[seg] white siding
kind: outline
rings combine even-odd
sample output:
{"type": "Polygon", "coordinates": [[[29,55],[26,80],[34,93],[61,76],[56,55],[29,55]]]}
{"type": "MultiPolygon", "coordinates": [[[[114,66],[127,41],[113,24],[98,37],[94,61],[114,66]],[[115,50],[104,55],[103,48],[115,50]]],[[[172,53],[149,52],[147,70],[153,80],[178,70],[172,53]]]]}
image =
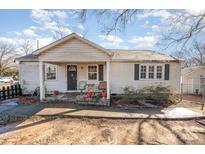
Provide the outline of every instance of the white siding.
{"type": "Polygon", "coordinates": [[[200,93],[200,90],[202,90],[200,87],[200,80],[201,76],[203,78],[205,78],[205,69],[199,69],[195,71],[194,71],[191,73],[190,74],[186,74],[182,73],[183,90],[183,93],[188,94],[193,94],[197,91],[195,90],[198,89],[200,93]]]}
{"type": "Polygon", "coordinates": [[[108,54],[102,51],[83,42],[75,38],[56,46],[56,47],[53,48],[48,50],[49,51],[44,52],[39,56],[39,60],[41,61],[60,62],[88,62],[92,61],[96,62],[100,62],[108,60],[109,58],[108,54]]]}
{"type": "MultiPolygon", "coordinates": [[[[161,83],[166,86],[170,86],[173,91],[179,93],[180,91],[180,83],[181,67],[180,63],[169,63],[170,65],[170,79],[168,80],[164,80],[164,75],[162,80],[149,80],[151,79],[143,80],[134,80],[134,64],[136,63],[116,62],[111,62],[111,72],[110,76],[111,88],[111,93],[122,93],[125,86],[132,86],[136,88],[136,89],[140,89],[147,86],[160,84],[161,83]]],[[[158,65],[159,64],[160,65],[164,63],[152,63],[158,65]]],[[[143,63],[146,64],[152,64],[150,63],[143,63]]]]}
{"type": "Polygon", "coordinates": [[[33,93],[33,92],[37,86],[38,88],[39,86],[39,71],[38,62],[23,62],[19,64],[19,70],[20,84],[22,85],[23,91],[25,94],[32,93],[33,93]]]}
{"type": "MultiPolygon", "coordinates": [[[[133,86],[138,89],[140,89],[146,86],[149,86],[153,84],[157,84],[161,83],[165,85],[170,86],[175,92],[179,92],[180,88],[180,64],[178,63],[170,63],[170,80],[166,81],[164,79],[162,80],[134,80],[134,64],[136,63],[115,62],[111,62],[110,70],[110,73],[111,93],[122,93],[125,86],[133,86]]],[[[39,86],[39,79],[38,62],[25,62],[20,64],[20,81],[23,87],[28,91],[33,92],[34,89],[39,86]]],[[[69,63],[65,63],[63,64],[58,64],[57,67],[57,79],[55,80],[49,80],[45,81],[45,85],[48,91],[58,90],[58,91],[62,92],[66,92],[67,90],[67,65],[69,65],[69,63]]],[[[79,84],[79,81],[87,81],[87,83],[95,83],[96,85],[100,82],[98,81],[89,81],[88,79],[87,70],[87,66],[90,64],[76,64],[77,66],[77,79],[79,84]]],[[[106,66],[104,63],[104,79],[106,82],[106,66]]]]}

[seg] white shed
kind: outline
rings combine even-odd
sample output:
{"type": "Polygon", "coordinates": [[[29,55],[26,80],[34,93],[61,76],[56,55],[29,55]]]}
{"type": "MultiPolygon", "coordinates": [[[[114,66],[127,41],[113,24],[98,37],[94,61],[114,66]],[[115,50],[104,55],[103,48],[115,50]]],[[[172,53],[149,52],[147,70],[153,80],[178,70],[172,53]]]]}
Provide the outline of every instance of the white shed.
{"type": "Polygon", "coordinates": [[[183,89],[183,93],[186,94],[203,94],[204,87],[205,83],[205,66],[195,66],[193,67],[189,67],[182,69],[182,77],[183,89]]]}

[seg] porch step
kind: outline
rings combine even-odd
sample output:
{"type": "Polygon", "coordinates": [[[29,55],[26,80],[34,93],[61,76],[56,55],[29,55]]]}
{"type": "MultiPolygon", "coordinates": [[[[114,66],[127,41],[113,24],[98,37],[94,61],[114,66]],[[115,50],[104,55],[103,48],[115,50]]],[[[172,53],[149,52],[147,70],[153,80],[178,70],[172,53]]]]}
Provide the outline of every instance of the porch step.
{"type": "Polygon", "coordinates": [[[110,102],[103,103],[89,102],[78,101],[74,103],[77,104],[86,105],[90,105],[103,106],[110,106],[110,102]]]}

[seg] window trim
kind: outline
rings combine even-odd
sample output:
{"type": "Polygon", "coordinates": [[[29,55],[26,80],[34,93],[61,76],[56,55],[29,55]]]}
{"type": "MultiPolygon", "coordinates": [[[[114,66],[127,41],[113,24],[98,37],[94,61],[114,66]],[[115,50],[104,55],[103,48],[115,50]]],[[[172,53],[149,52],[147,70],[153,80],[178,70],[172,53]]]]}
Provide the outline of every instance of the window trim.
{"type": "Polygon", "coordinates": [[[44,71],[45,69],[44,73],[45,77],[45,81],[57,81],[58,76],[57,78],[58,74],[58,65],[53,64],[49,64],[47,62],[44,66],[44,71]],[[48,79],[47,76],[47,70],[46,66],[49,66],[47,65],[52,65],[56,67],[56,78],[54,79],[48,79]]]}
{"type": "MultiPolygon", "coordinates": [[[[98,64],[88,64],[87,67],[87,80],[90,81],[98,81],[98,77],[99,79],[98,74],[99,76],[98,71],[98,64]],[[88,73],[89,75],[89,68],[88,70],[89,66],[96,66],[97,67],[96,74],[97,72],[97,78],[95,79],[89,79],[88,73]]],[[[95,73],[96,72],[91,72],[91,73],[95,73]]]]}
{"type": "Polygon", "coordinates": [[[145,64],[140,64],[139,73],[139,79],[142,80],[146,80],[147,78],[147,65],[145,64]],[[141,78],[141,66],[146,66],[146,70],[145,75],[146,73],[146,78],[141,78]]]}
{"type": "Polygon", "coordinates": [[[139,80],[163,80],[164,78],[163,79],[164,73],[164,64],[139,64],[139,80]],[[162,78],[161,79],[157,79],[157,66],[162,66],[162,78]],[[146,66],[146,78],[141,78],[141,66],[146,66]],[[149,66],[154,66],[154,78],[149,78],[149,66]]]}

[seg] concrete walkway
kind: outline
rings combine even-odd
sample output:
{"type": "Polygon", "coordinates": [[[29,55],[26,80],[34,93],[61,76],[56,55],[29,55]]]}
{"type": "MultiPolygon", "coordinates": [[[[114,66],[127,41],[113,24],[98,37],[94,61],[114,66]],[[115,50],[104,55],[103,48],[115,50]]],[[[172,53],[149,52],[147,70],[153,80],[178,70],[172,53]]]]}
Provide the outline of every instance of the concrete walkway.
{"type": "Polygon", "coordinates": [[[128,109],[113,107],[88,106],[73,105],[57,103],[55,104],[50,103],[46,104],[42,103],[44,104],[38,103],[40,104],[24,105],[19,105],[15,107],[0,113],[0,117],[2,115],[6,116],[15,117],[21,117],[26,116],[24,117],[39,116],[49,116],[70,117],[80,117],[97,118],[128,119],[142,119],[146,118],[153,119],[188,119],[201,118],[205,118],[205,117],[202,113],[193,111],[187,108],[180,107],[164,108],[134,108],[128,109]]]}
{"type": "Polygon", "coordinates": [[[34,115],[37,116],[55,116],[57,115],[63,117],[80,117],[99,118],[111,118],[115,119],[115,118],[119,119],[123,118],[128,119],[142,119],[146,118],[153,119],[184,119],[201,118],[205,118],[205,115],[183,108],[163,109],[162,110],[158,109],[147,108],[131,110],[115,109],[111,108],[103,109],[98,109],[96,108],[94,109],[86,107],[84,108],[45,108],[39,112],[34,115]]]}

